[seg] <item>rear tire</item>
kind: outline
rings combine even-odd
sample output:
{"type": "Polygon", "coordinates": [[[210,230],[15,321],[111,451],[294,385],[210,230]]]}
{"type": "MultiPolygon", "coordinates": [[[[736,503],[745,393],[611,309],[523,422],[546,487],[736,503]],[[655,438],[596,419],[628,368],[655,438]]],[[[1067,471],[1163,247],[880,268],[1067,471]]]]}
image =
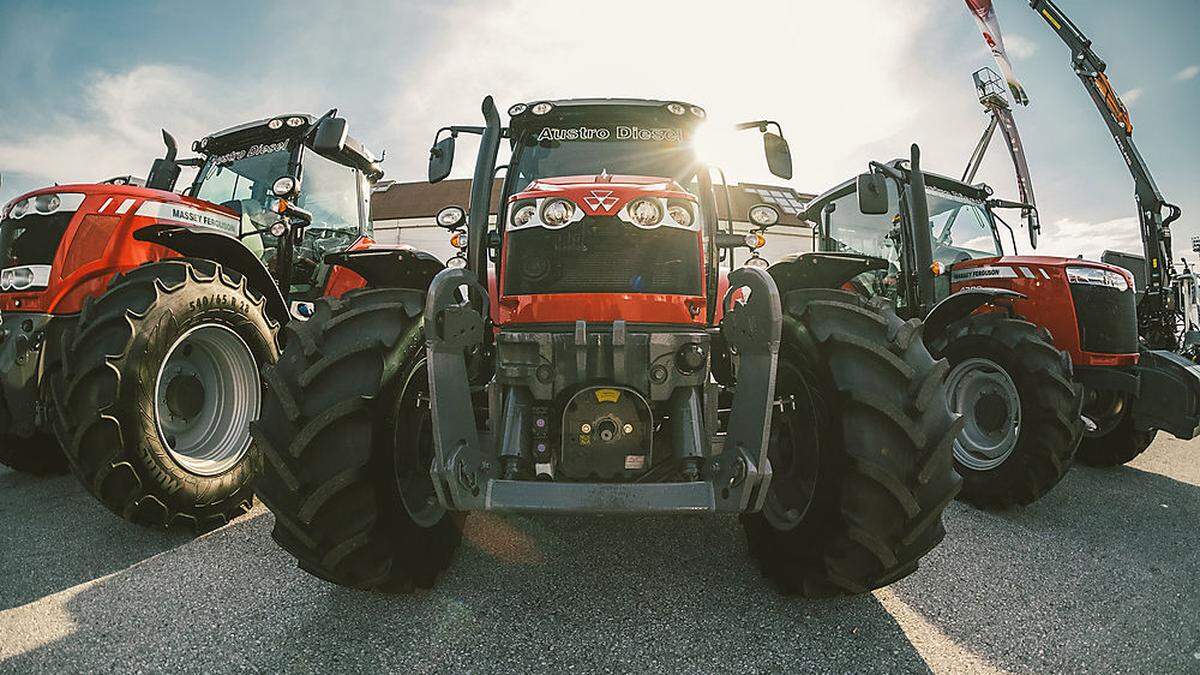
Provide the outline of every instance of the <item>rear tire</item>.
{"type": "Polygon", "coordinates": [[[249,510],[253,502],[249,481],[260,461],[249,434],[249,423],[257,414],[262,395],[258,367],[276,360],[278,325],[266,315],[264,299],[249,289],[241,276],[208,260],[185,259],[149,263],[113,279],[103,297],[85,304],[70,348],[64,352],[65,390],[58,409],[72,468],[85,487],[110,510],[128,520],[165,527],[184,525],[201,532],[212,529],[249,510]]]}
{"type": "Polygon", "coordinates": [[[265,371],[267,394],[263,414],[252,429],[266,461],[255,483],[257,494],[275,515],[274,540],[297,559],[300,568],[335,584],[367,590],[398,592],[431,587],[457,551],[466,514],[444,511],[437,502],[430,473],[433,448],[421,313],[424,294],[409,289],[353,290],[341,299],[319,300],[310,321],[289,325],[285,349],[278,365],[265,371]]]}
{"type": "Polygon", "coordinates": [[[784,331],[769,452],[774,472],[763,511],[741,516],[751,553],[766,576],[776,582],[785,593],[819,596],[863,593],[892,583],[916,570],[920,559],[945,537],[941,515],[958,491],[960,481],[951,464],[951,444],[961,426],[947,406],[943,379],[948,366],[933,359],[922,342],[920,321],[902,322],[886,302],[865,300],[850,292],[826,289],[793,290],[785,296],[784,331]]]}
{"type": "Polygon", "coordinates": [[[1100,392],[1091,395],[1095,398],[1085,409],[1085,413],[1099,426],[1098,431],[1085,433],[1077,453],[1077,459],[1083,464],[1096,467],[1110,467],[1123,465],[1136,458],[1151,445],[1159,431],[1134,428],[1127,397],[1113,392],[1100,392]]]}
{"type": "Polygon", "coordinates": [[[1085,428],[1081,415],[1083,400],[1082,387],[1075,383],[1069,356],[1055,347],[1048,331],[1034,324],[998,313],[965,317],[947,328],[944,355],[952,365],[948,380],[951,410],[965,415],[964,431],[955,442],[955,467],[964,480],[960,498],[980,508],[998,509],[1031,504],[1058,484],[1068,471],[1085,428]]]}

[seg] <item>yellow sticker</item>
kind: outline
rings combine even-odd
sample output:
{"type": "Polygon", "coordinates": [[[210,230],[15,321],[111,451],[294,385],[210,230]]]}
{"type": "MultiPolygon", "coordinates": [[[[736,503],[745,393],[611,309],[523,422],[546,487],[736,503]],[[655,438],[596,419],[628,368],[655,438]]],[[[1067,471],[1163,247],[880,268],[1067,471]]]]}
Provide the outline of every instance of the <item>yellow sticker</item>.
{"type": "Polygon", "coordinates": [[[590,445],[590,435],[579,435],[579,445],[583,446],[590,445]]]}
{"type": "Polygon", "coordinates": [[[595,393],[596,401],[602,403],[615,403],[619,402],[621,391],[614,389],[598,389],[595,393]]]}

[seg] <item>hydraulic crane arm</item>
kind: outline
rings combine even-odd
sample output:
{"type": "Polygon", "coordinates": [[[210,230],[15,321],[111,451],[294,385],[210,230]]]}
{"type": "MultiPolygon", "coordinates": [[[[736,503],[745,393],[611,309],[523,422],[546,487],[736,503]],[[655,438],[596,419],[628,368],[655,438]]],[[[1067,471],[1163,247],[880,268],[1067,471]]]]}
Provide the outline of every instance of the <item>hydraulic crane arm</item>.
{"type": "Polygon", "coordinates": [[[1071,51],[1073,69],[1088,92],[1105,122],[1125,161],[1133,178],[1147,269],[1147,289],[1139,313],[1143,336],[1155,347],[1175,348],[1175,325],[1171,234],[1170,226],[1181,214],[1179,207],[1165,200],[1133,139],[1133,125],[1129,112],[1105,73],[1107,65],[1092,48],[1092,43],[1052,0],[1030,0],[1030,6],[1039,13],[1071,51]]]}

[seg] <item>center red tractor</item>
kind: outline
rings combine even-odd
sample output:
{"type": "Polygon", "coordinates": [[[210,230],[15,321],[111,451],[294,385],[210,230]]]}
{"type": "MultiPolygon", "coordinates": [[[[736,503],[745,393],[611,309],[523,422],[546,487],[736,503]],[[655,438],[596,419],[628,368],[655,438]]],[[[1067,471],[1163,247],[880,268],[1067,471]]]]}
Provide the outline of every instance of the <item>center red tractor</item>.
{"type": "MultiPolygon", "coordinates": [[[[275,539],[309,572],[338,584],[393,592],[430,586],[453,557],[467,512],[740,513],[751,555],[784,590],[814,595],[864,592],[905,577],[944,535],[941,514],[959,489],[949,449],[961,426],[945,404],[945,363],[932,358],[920,338],[921,322],[900,320],[889,306],[838,289],[862,267],[820,254],[799,258],[782,284],[757,265],[723,273],[719,249],[756,242],[719,232],[714,183],[690,142],[705,110],[682,102],[618,99],[540,101],[512,106],[507,128],[488,96],[482,127],[448,127],[439,132],[430,157],[430,181],[449,175],[458,134],[481,134],[468,216],[458,207],[443,209],[437,220],[452,231],[465,224],[465,255],[435,274],[408,273],[406,285],[365,274],[372,289],[317,303],[312,321],[292,324],[280,362],[266,371],[267,397],[255,433],[268,459],[255,490],[276,516],[275,539]],[[512,146],[495,228],[489,227],[489,207],[499,146],[506,137],[512,146]]],[[[771,171],[790,178],[791,158],[786,141],[759,121],[771,171]]],[[[755,223],[768,226],[779,213],[756,206],[755,223]]],[[[412,267],[398,262],[392,275],[412,267]]]]}
{"type": "Polygon", "coordinates": [[[160,525],[189,524],[204,530],[244,511],[252,500],[247,480],[260,461],[248,428],[261,406],[260,367],[278,358],[278,329],[294,318],[307,318],[314,300],[325,294],[337,295],[364,282],[346,266],[332,266],[323,259],[331,253],[353,258],[370,245],[369,184],[382,174],[375,157],[347,133],[346,121],[332,111],[323,117],[287,115],[244,124],[209,135],[194,144],[198,158],[181,160],[169,135],[167,157],[156,161],[144,187],[116,182],[56,186],[21,195],[5,207],[0,225],[0,461],[19,469],[42,472],[70,467],[97,498],[122,517],[160,525]],[[196,166],[198,175],[182,195],[174,191],[183,166],[196,166]]]}

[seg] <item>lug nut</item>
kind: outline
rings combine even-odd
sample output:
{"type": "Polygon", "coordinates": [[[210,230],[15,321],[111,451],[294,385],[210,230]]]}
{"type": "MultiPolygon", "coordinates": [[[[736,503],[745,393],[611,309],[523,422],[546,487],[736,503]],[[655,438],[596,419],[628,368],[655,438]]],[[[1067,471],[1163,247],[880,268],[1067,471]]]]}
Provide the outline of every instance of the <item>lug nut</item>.
{"type": "Polygon", "coordinates": [[[581,433],[585,434],[589,434],[592,430],[592,426],[588,423],[583,423],[580,428],[581,433]]]}
{"type": "Polygon", "coordinates": [[[632,434],[634,429],[633,424],[626,423],[623,427],[623,432],[626,434],[632,434]]]}

